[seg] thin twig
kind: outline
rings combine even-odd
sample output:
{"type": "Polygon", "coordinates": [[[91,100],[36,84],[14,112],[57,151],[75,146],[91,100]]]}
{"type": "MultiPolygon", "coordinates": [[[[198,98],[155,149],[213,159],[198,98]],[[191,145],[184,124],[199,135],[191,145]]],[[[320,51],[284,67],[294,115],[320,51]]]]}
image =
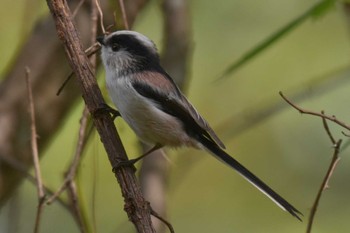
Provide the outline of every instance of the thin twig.
{"type": "MultiPolygon", "coordinates": [[[[336,141],[333,136],[330,130],[326,119],[322,117],[322,119],[323,125],[327,133],[327,134],[329,137],[333,145],[336,145],[336,141]]],[[[324,115],[324,111],[322,109],[321,114],[324,115]]]]}
{"type": "Polygon", "coordinates": [[[343,131],[341,132],[344,136],[349,137],[350,137],[350,134],[348,134],[343,131]]]}
{"type": "Polygon", "coordinates": [[[45,198],[41,198],[43,199],[40,199],[38,205],[36,215],[34,230],[34,233],[38,233],[39,231],[39,229],[41,218],[43,211],[45,202],[45,198]]]}
{"type": "Polygon", "coordinates": [[[83,4],[85,1],[86,0],[80,0],[78,4],[74,10],[72,14],[72,17],[75,18],[75,17],[83,4]]]}
{"type": "Polygon", "coordinates": [[[309,219],[308,221],[306,233],[310,233],[312,228],[315,216],[319,203],[320,199],[322,195],[323,191],[329,187],[328,183],[336,167],[336,166],[340,159],[338,155],[340,146],[341,146],[342,140],[340,139],[335,143],[333,155],[332,160],[330,164],[327,172],[324,178],[320,187],[313,205],[311,209],[309,219]]]}
{"type": "Polygon", "coordinates": [[[151,208],[151,216],[152,215],[158,219],[162,222],[167,226],[171,233],[175,233],[174,229],[170,222],[169,222],[162,217],[155,211],[152,208],[153,207],[149,207],[151,208]]]}
{"type": "Polygon", "coordinates": [[[336,116],[333,115],[331,116],[326,115],[326,114],[315,112],[301,108],[302,107],[299,107],[293,103],[286,97],[285,97],[281,91],[279,93],[282,98],[290,105],[301,113],[304,114],[312,115],[327,119],[331,121],[348,130],[350,130],[350,126],[343,122],[337,119],[336,116]]]}
{"type": "MultiPolygon", "coordinates": [[[[96,53],[101,47],[99,43],[95,42],[88,48],[84,51],[88,57],[90,57],[96,53]]],[[[73,76],[74,74],[74,72],[72,71],[65,80],[58,90],[56,94],[58,97],[64,88],[68,83],[73,76]]]]}
{"type": "Polygon", "coordinates": [[[85,135],[87,124],[88,109],[85,107],[80,121],[80,126],[78,138],[78,142],[76,148],[76,149],[73,160],[67,172],[66,171],[66,176],[64,181],[60,188],[49,198],[48,199],[46,203],[51,204],[68,186],[70,182],[74,179],[76,174],[77,168],[79,165],[80,159],[86,140],[83,139],[85,139],[85,135]]]}
{"type": "Polygon", "coordinates": [[[105,30],[103,22],[103,14],[102,10],[100,6],[99,0],[95,0],[95,3],[99,13],[100,19],[100,24],[102,33],[105,34],[106,31],[105,30]]]}
{"type": "MultiPolygon", "coordinates": [[[[96,42],[91,42],[93,43],[90,47],[85,50],[86,55],[89,57],[90,57],[94,54],[101,48],[100,44],[96,42]]],[[[96,40],[96,37],[95,38],[96,40]]]]}
{"type": "Polygon", "coordinates": [[[78,199],[76,190],[76,186],[74,180],[81,160],[81,156],[84,148],[86,144],[86,132],[89,112],[85,106],[84,108],[80,122],[80,126],[77,145],[73,160],[68,170],[65,174],[66,174],[65,179],[63,183],[59,189],[48,199],[46,203],[50,204],[59,197],[61,193],[67,189],[69,198],[71,202],[73,213],[74,213],[81,232],[86,232],[86,225],[88,221],[84,221],[83,216],[79,207],[79,203],[78,199]]]}
{"type": "Polygon", "coordinates": [[[65,80],[60,87],[56,93],[56,96],[59,96],[65,87],[73,76],[74,74],[74,72],[72,71],[65,80]]]}
{"type": "Polygon", "coordinates": [[[83,215],[80,207],[80,203],[78,197],[77,191],[76,184],[74,180],[71,180],[68,184],[67,190],[69,199],[70,199],[71,205],[71,207],[77,219],[79,220],[78,223],[80,230],[81,233],[87,233],[86,226],[87,228],[86,221],[84,223],[84,215],[83,215]]]}
{"type": "Polygon", "coordinates": [[[38,204],[36,218],[35,222],[35,226],[34,233],[39,232],[39,228],[41,217],[43,211],[43,207],[45,196],[42,179],[40,167],[37,140],[36,126],[35,117],[34,106],[33,95],[31,86],[29,78],[30,70],[28,67],[25,67],[25,77],[27,88],[29,104],[29,111],[31,123],[31,145],[33,161],[35,173],[36,183],[39,203],[38,204]]]}
{"type": "Polygon", "coordinates": [[[31,122],[31,147],[32,151],[35,174],[37,182],[37,188],[39,199],[43,198],[45,195],[43,188],[41,173],[40,168],[38,151],[37,138],[34,107],[33,98],[33,96],[31,86],[29,78],[30,70],[27,66],[25,69],[25,74],[28,94],[29,104],[29,111],[31,122]]]}
{"type": "Polygon", "coordinates": [[[119,4],[121,11],[123,19],[124,26],[126,30],[129,30],[129,26],[127,17],[125,9],[124,0],[119,0],[119,4]]]}

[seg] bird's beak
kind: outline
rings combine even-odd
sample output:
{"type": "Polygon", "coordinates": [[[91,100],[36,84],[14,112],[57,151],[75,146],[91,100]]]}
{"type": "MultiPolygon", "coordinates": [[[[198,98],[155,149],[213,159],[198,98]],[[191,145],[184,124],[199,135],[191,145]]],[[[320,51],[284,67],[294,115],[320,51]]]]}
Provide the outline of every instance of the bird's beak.
{"type": "Polygon", "coordinates": [[[104,38],[104,36],[100,36],[95,39],[103,46],[105,45],[104,38]]]}

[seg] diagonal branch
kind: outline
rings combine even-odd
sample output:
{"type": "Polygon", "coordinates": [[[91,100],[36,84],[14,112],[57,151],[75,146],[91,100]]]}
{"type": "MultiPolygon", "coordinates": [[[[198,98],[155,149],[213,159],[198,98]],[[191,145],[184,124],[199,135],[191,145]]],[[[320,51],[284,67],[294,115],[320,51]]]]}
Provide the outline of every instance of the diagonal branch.
{"type": "MultiPolygon", "coordinates": [[[[65,51],[70,64],[76,76],[81,89],[84,100],[93,119],[94,124],[100,136],[103,143],[112,167],[117,167],[119,162],[127,160],[126,154],[118,134],[111,118],[107,113],[94,114],[104,102],[101,92],[97,84],[92,72],[89,61],[83,50],[76,27],[72,21],[71,13],[65,0],[46,0],[55,22],[57,33],[64,46],[65,51]]],[[[122,167],[116,171],[115,175],[120,185],[125,204],[125,209],[129,218],[134,224],[138,232],[155,232],[151,222],[151,211],[148,204],[143,197],[132,168],[128,167],[122,167]]]]}

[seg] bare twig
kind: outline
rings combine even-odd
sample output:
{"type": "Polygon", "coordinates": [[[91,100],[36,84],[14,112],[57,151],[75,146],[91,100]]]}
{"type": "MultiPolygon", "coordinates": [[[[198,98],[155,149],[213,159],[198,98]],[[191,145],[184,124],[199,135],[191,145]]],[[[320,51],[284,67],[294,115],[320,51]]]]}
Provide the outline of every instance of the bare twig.
{"type": "Polygon", "coordinates": [[[81,160],[81,156],[87,140],[85,135],[86,135],[87,124],[88,120],[88,111],[86,106],[83,111],[82,116],[80,122],[80,126],[77,145],[73,160],[67,172],[65,172],[65,178],[63,183],[59,189],[48,199],[46,203],[50,204],[58,198],[63,191],[68,190],[68,196],[70,200],[71,204],[71,210],[75,217],[77,223],[82,233],[87,232],[87,221],[84,216],[81,212],[81,208],[79,206],[79,202],[76,190],[76,186],[74,180],[81,160]]]}
{"type": "Polygon", "coordinates": [[[126,30],[129,30],[130,29],[129,26],[126,13],[125,9],[124,0],[119,0],[119,4],[121,11],[123,19],[124,26],[126,30]]]}
{"type": "MultiPolygon", "coordinates": [[[[90,57],[94,55],[100,48],[101,46],[96,42],[92,42],[92,45],[84,51],[88,57],[90,57]]],[[[58,97],[64,88],[68,83],[73,76],[74,74],[74,72],[72,71],[65,80],[58,90],[56,94],[58,97]]]]}
{"type": "Polygon", "coordinates": [[[309,110],[304,109],[300,107],[299,107],[293,103],[286,97],[285,97],[281,91],[279,93],[282,98],[290,105],[297,110],[302,114],[306,114],[316,116],[323,118],[324,118],[331,121],[348,130],[350,130],[350,126],[348,125],[344,122],[337,119],[336,116],[332,115],[333,116],[326,115],[323,113],[314,112],[309,110]]]}
{"type": "Polygon", "coordinates": [[[85,139],[85,135],[87,124],[88,109],[85,107],[83,111],[82,116],[80,122],[80,126],[78,138],[78,142],[76,148],[76,149],[73,160],[67,172],[66,171],[66,176],[64,181],[60,188],[49,198],[48,199],[46,203],[51,204],[57,197],[61,195],[61,194],[69,185],[69,183],[73,181],[75,177],[77,169],[79,165],[81,155],[86,141],[83,139],[85,139]]]}
{"type": "Polygon", "coordinates": [[[103,34],[107,33],[106,32],[103,21],[103,14],[102,10],[100,6],[99,0],[95,0],[95,4],[98,10],[100,18],[100,23],[101,29],[103,34]]]}
{"type": "Polygon", "coordinates": [[[75,17],[79,11],[81,7],[85,1],[86,0],[80,0],[78,4],[74,10],[72,14],[72,17],[75,18],[75,17]]]}
{"type": "MultiPolygon", "coordinates": [[[[336,141],[333,136],[331,132],[326,119],[322,117],[322,119],[323,125],[326,131],[326,132],[330,139],[333,145],[335,146],[337,142],[336,141]]],[[[324,115],[324,111],[322,109],[321,114],[324,115]]]]}
{"type": "Polygon", "coordinates": [[[171,233],[175,233],[174,229],[170,222],[169,222],[158,214],[158,213],[151,208],[151,214],[165,224],[168,228],[171,233]]]}
{"type": "Polygon", "coordinates": [[[56,96],[59,96],[68,83],[70,81],[74,74],[74,72],[71,72],[62,84],[56,93],[56,96]]]}
{"type": "Polygon", "coordinates": [[[35,223],[35,227],[34,231],[35,233],[39,232],[39,228],[41,217],[43,211],[43,207],[45,196],[42,179],[39,160],[39,155],[38,151],[37,138],[35,118],[35,114],[33,96],[32,90],[29,77],[30,71],[29,67],[25,67],[25,78],[27,86],[29,105],[29,111],[31,123],[31,145],[33,161],[35,173],[36,183],[39,203],[38,204],[36,218],[35,223]]]}
{"type": "Polygon", "coordinates": [[[324,178],[320,187],[313,205],[311,209],[309,219],[308,221],[306,233],[310,233],[312,228],[315,216],[319,203],[321,197],[324,190],[328,188],[329,186],[328,184],[331,177],[336,166],[340,159],[338,155],[340,146],[341,146],[342,140],[340,139],[335,143],[333,155],[332,159],[327,172],[324,178]]]}
{"type": "Polygon", "coordinates": [[[27,66],[25,70],[28,95],[29,103],[29,111],[31,122],[31,144],[33,159],[35,172],[35,176],[37,181],[37,190],[39,198],[40,199],[42,199],[45,195],[42,180],[40,167],[38,150],[37,141],[36,125],[35,120],[34,104],[33,100],[33,96],[30,82],[29,78],[30,70],[27,66]]]}
{"type": "Polygon", "coordinates": [[[87,224],[86,226],[87,222],[85,220],[84,222],[84,217],[81,210],[77,192],[76,184],[74,180],[71,180],[68,184],[67,190],[69,199],[70,199],[71,205],[72,210],[77,220],[80,230],[81,233],[85,233],[88,231],[86,230],[87,224]]]}
{"type": "Polygon", "coordinates": [[[34,229],[34,233],[38,233],[39,231],[39,229],[41,218],[43,211],[45,202],[45,198],[41,198],[43,199],[40,199],[38,204],[35,223],[34,229]]]}
{"type": "MultiPolygon", "coordinates": [[[[94,54],[101,48],[100,44],[94,41],[90,47],[85,50],[85,54],[86,53],[88,57],[90,57],[94,54]]],[[[96,39],[96,38],[97,37],[93,38],[96,39]]]]}

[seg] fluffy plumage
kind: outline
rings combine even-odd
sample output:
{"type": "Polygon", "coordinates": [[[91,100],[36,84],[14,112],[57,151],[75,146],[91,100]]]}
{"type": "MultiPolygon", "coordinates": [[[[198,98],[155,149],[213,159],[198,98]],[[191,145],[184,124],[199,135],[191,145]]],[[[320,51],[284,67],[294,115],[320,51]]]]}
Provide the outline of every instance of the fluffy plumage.
{"type": "Polygon", "coordinates": [[[242,165],[224,151],[225,147],[224,145],[207,122],[198,112],[181,92],[172,79],[163,69],[160,65],[157,50],[153,42],[142,34],[131,31],[118,31],[106,36],[98,39],[102,46],[102,59],[106,72],[106,81],[110,96],[124,119],[135,132],[142,141],[151,145],[159,145],[175,147],[186,146],[207,150],[218,159],[237,171],[241,175],[271,199],[280,207],[288,212],[300,220],[299,214],[301,213],[267,185],[242,165]]]}

